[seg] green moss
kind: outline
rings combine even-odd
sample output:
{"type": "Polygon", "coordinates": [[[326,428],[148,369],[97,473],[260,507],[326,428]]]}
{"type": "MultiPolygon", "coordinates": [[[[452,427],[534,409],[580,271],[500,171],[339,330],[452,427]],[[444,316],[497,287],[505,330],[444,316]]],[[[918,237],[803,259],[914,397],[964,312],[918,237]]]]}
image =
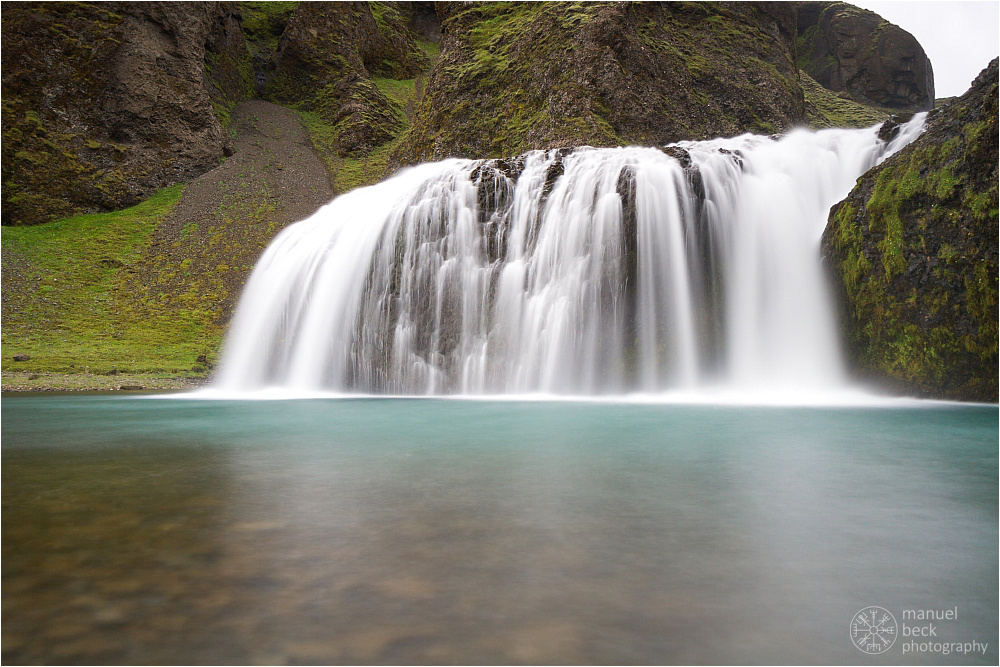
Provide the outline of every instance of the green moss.
{"type": "Polygon", "coordinates": [[[997,188],[995,184],[991,191],[985,192],[975,192],[971,191],[967,192],[963,201],[963,205],[981,219],[995,220],[999,214],[996,207],[997,197],[997,188]]]}
{"type": "Polygon", "coordinates": [[[412,102],[415,96],[415,79],[399,80],[384,78],[374,78],[373,81],[377,87],[386,97],[394,102],[402,109],[412,102]]]}
{"type": "Polygon", "coordinates": [[[903,257],[903,231],[899,211],[902,187],[900,182],[893,178],[892,173],[888,170],[880,173],[876,180],[875,186],[866,204],[866,208],[870,217],[870,227],[873,232],[882,232],[882,237],[877,246],[882,254],[882,264],[887,282],[891,281],[895,275],[905,269],[905,261],[903,257]]]}
{"type": "Polygon", "coordinates": [[[978,335],[963,341],[966,347],[983,358],[994,357],[998,354],[997,309],[998,305],[998,280],[997,267],[995,263],[983,262],[975,267],[971,276],[965,278],[967,306],[969,311],[973,316],[979,328],[978,335]]]}
{"type": "Polygon", "coordinates": [[[888,119],[890,114],[884,110],[864,105],[842,97],[828,90],[815,81],[800,64],[799,78],[806,104],[809,125],[815,129],[835,127],[848,128],[862,128],[881,123],[888,119]]]}
{"type": "Polygon", "coordinates": [[[440,56],[440,44],[438,43],[423,39],[417,39],[416,42],[417,46],[425,53],[432,67],[437,62],[440,56]]]}
{"type": "Polygon", "coordinates": [[[269,59],[272,54],[276,51],[279,39],[291,16],[300,3],[275,1],[273,2],[238,2],[242,17],[241,26],[251,52],[265,60],[269,59]]]}
{"type": "Polygon", "coordinates": [[[189,369],[197,356],[218,345],[218,334],[207,334],[203,324],[189,312],[151,317],[130,311],[120,287],[149,243],[155,226],[174,208],[185,187],[175,186],[161,190],[136,207],[110,213],[81,215],[31,227],[2,228],[4,281],[6,292],[14,301],[6,312],[2,331],[3,369],[63,372],[104,372],[112,369],[142,371],[163,367],[189,369]],[[11,358],[16,353],[30,354],[30,362],[14,364],[11,358]]]}
{"type": "MultiPolygon", "coordinates": [[[[997,189],[994,154],[986,153],[984,137],[995,132],[995,111],[986,110],[979,117],[989,118],[984,129],[976,122],[953,130],[955,124],[940,124],[880,168],[874,176],[863,176],[850,200],[833,211],[827,242],[832,246],[849,308],[848,340],[859,366],[872,373],[939,396],[995,401],[997,350],[997,268],[996,251],[997,189]],[[864,197],[864,215],[857,215],[854,206],[860,191],[864,197]],[[978,138],[978,144],[970,144],[969,137],[978,138]]],[[[973,112],[964,106],[945,110],[953,119],[966,117],[973,112]]]]}

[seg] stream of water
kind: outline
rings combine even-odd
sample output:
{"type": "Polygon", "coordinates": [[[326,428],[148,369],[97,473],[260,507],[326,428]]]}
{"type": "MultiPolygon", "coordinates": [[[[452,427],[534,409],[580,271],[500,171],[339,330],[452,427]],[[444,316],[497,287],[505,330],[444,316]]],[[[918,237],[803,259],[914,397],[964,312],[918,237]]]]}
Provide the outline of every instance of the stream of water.
{"type": "Polygon", "coordinates": [[[877,127],[861,130],[796,131],[777,139],[750,135],[732,139],[683,143],[663,148],[625,148],[535,152],[510,160],[451,160],[414,167],[381,184],[347,193],[277,237],[254,269],[233,321],[216,387],[231,394],[275,386],[293,390],[401,394],[496,394],[547,393],[583,395],[719,388],[749,390],[828,390],[846,385],[833,310],[818,247],[830,207],[843,198],[863,172],[918,136],[925,114],[917,114],[890,144],[877,138],[877,127]]]}

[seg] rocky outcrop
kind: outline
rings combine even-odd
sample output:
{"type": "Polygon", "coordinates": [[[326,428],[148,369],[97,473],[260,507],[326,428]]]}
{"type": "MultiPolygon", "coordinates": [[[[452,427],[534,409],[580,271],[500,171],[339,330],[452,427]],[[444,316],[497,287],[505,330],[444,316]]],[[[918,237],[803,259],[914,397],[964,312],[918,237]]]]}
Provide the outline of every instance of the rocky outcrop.
{"type": "Polygon", "coordinates": [[[213,2],[39,3],[6,2],[2,7],[3,224],[34,224],[80,212],[113,210],[136,204],[163,186],[188,180],[220,164],[228,139],[218,119],[253,82],[233,5],[213,2]]]}
{"type": "Polygon", "coordinates": [[[797,2],[798,66],[824,87],[835,92],[843,92],[856,102],[886,109],[913,111],[927,110],[934,107],[934,82],[931,64],[920,45],[913,36],[874,13],[842,2],[797,2]]]}
{"type": "Polygon", "coordinates": [[[969,92],[938,112],[919,139],[862,177],[847,199],[833,208],[823,239],[824,254],[841,297],[846,344],[855,370],[861,376],[917,395],[966,400],[998,401],[997,285],[998,281],[998,60],[994,60],[977,78],[969,92]]]}
{"type": "Polygon", "coordinates": [[[796,24],[793,5],[782,3],[600,3],[438,3],[442,34],[441,57],[432,72],[411,128],[393,157],[397,165],[452,156],[488,158],[519,154],[531,149],[586,145],[656,144],[753,132],[774,133],[804,122],[804,105],[794,58],[796,24]]]}
{"type": "Polygon", "coordinates": [[[301,4],[291,17],[281,36],[276,52],[264,75],[261,91],[265,98],[305,111],[317,113],[334,130],[328,141],[339,155],[362,155],[396,136],[405,120],[400,107],[380,90],[373,79],[379,77],[394,79],[412,78],[429,66],[427,58],[415,43],[399,12],[391,4],[354,2],[346,3],[317,2],[301,4]]]}

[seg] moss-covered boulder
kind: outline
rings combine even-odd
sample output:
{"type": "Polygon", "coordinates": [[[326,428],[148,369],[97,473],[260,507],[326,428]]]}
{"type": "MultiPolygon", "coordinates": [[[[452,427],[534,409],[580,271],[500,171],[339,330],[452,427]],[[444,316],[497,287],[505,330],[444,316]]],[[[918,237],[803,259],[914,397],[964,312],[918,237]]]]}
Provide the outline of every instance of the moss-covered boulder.
{"type": "Polygon", "coordinates": [[[804,105],[794,58],[796,24],[793,5],[780,3],[439,3],[443,49],[416,112],[413,125],[395,153],[394,162],[402,164],[454,156],[487,158],[515,155],[530,149],[586,145],[655,144],[736,134],[749,131],[774,133],[804,122],[804,105]]]}
{"type": "Polygon", "coordinates": [[[909,33],[872,12],[841,2],[797,2],[798,66],[824,87],[835,92],[843,92],[856,102],[891,110],[919,111],[934,108],[934,82],[931,64],[918,41],[909,33]]]}
{"type": "Polygon", "coordinates": [[[845,335],[852,366],[860,376],[916,395],[966,400],[998,401],[997,285],[998,281],[998,67],[995,59],[966,94],[941,110],[918,140],[863,176],[847,199],[832,209],[822,246],[841,298],[845,335]]]}
{"type": "Polygon", "coordinates": [[[332,146],[340,156],[363,155],[397,135],[405,121],[401,107],[381,91],[372,78],[379,77],[398,79],[411,78],[430,66],[427,57],[417,46],[401,15],[391,3],[346,2],[301,3],[290,18],[282,34],[262,88],[263,97],[273,101],[293,106],[300,110],[318,113],[327,124],[333,127],[332,146]]]}
{"type": "Polygon", "coordinates": [[[239,96],[253,87],[248,57],[231,4],[206,2],[182,3],[33,3],[5,2],[2,7],[2,172],[3,224],[34,224],[81,212],[114,210],[139,203],[158,188],[190,179],[218,165],[228,141],[220,122],[239,96]]]}

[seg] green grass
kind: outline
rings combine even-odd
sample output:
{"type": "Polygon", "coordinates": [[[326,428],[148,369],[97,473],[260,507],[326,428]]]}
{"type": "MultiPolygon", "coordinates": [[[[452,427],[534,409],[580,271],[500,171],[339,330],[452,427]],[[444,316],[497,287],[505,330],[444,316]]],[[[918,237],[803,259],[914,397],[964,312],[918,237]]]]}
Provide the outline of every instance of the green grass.
{"type": "Polygon", "coordinates": [[[426,54],[430,61],[432,67],[437,61],[440,55],[440,44],[438,43],[423,39],[415,39],[417,46],[426,54]]]}
{"type": "Polygon", "coordinates": [[[403,107],[412,101],[415,95],[415,79],[398,80],[386,78],[373,78],[374,82],[380,91],[387,97],[403,107]]]}
{"type": "Polygon", "coordinates": [[[188,372],[199,365],[195,360],[200,354],[213,353],[218,344],[219,333],[207,330],[195,312],[166,315],[140,315],[128,309],[124,285],[157,226],[179,201],[185,186],[179,185],[163,189],[138,206],[112,213],[80,215],[30,227],[3,227],[2,232],[5,310],[2,333],[2,367],[4,371],[79,372],[104,373],[113,369],[125,372],[188,372]],[[28,362],[13,362],[14,354],[29,354],[28,362]]]}
{"type": "Polygon", "coordinates": [[[389,141],[377,147],[364,157],[339,157],[331,148],[337,129],[326,122],[318,113],[298,111],[298,115],[309,133],[314,148],[326,167],[332,188],[338,195],[353,189],[377,183],[388,176],[388,165],[391,154],[399,144],[405,135],[405,130],[389,141]]]}
{"type": "Polygon", "coordinates": [[[843,98],[819,84],[804,71],[800,70],[800,82],[807,106],[812,105],[807,110],[810,126],[816,129],[835,127],[842,128],[864,128],[883,122],[889,118],[889,112],[860,104],[851,100],[843,98]]]}

